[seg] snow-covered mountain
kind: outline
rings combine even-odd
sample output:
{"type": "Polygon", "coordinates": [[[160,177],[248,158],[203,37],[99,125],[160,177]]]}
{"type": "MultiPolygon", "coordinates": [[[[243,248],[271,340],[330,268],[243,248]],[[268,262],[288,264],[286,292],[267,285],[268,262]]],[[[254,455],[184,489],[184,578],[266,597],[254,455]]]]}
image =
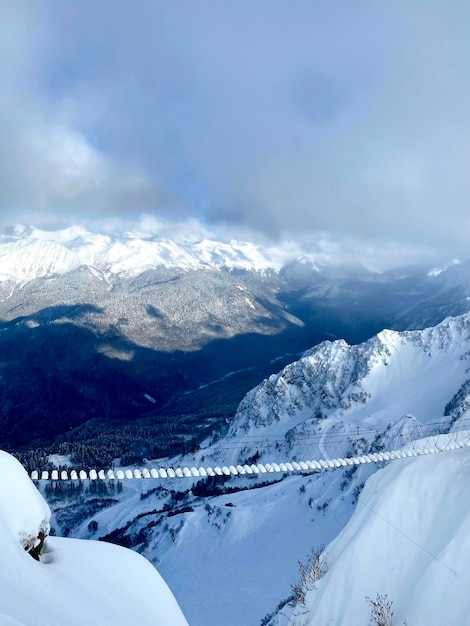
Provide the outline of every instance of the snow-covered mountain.
{"type": "Polygon", "coordinates": [[[208,240],[177,242],[157,236],[133,232],[122,233],[121,237],[92,233],[80,225],[53,231],[17,225],[5,230],[0,237],[0,281],[10,281],[14,283],[23,283],[46,275],[66,273],[82,265],[89,266],[110,274],[128,277],[138,275],[145,271],[159,266],[192,270],[225,268],[260,272],[270,269],[280,269],[287,259],[285,253],[274,248],[263,248],[249,243],[233,241],[226,243],[208,240]]]}
{"type": "Polygon", "coordinates": [[[295,257],[299,250],[264,248],[248,243],[168,238],[134,231],[114,236],[93,233],[80,226],[50,232],[31,227],[15,226],[0,235],[0,366],[3,372],[0,411],[0,445],[12,450],[28,443],[28,431],[34,423],[35,446],[50,444],[57,436],[91,443],[98,435],[109,456],[121,456],[123,449],[135,456],[155,455],[196,444],[209,431],[222,430],[246,392],[306,349],[328,338],[343,338],[352,343],[362,342],[384,327],[403,329],[434,325],[450,314],[462,314],[470,308],[469,262],[455,262],[435,269],[409,268],[378,274],[359,267],[324,266],[313,257],[295,257]],[[128,422],[147,427],[150,419],[153,436],[140,436],[128,422]],[[120,450],[110,450],[118,438],[120,450]]]}
{"type": "Polygon", "coordinates": [[[19,463],[5,452],[0,451],[0,541],[1,549],[0,572],[0,624],[7,626],[58,626],[65,623],[76,626],[88,625],[92,626],[140,624],[150,626],[188,626],[171,592],[154,568],[139,555],[119,547],[103,543],[53,537],[48,537],[50,512],[49,508],[19,463]]]}
{"type": "MultiPolygon", "coordinates": [[[[96,505],[96,492],[78,491],[68,504],[52,486],[49,493],[54,511],[53,523],[75,537],[104,537],[132,546],[157,564],[193,626],[256,626],[268,623],[268,614],[276,614],[276,605],[287,599],[298,576],[297,561],[321,544],[327,545],[343,530],[354,511],[364,483],[378,468],[372,465],[361,465],[328,471],[291,475],[276,474],[225,478],[202,481],[196,478],[154,483],[150,481],[124,483],[122,494],[111,494],[102,498],[102,505],[96,505]]],[[[211,445],[209,441],[194,455],[157,461],[158,465],[230,465],[255,459],[262,462],[342,457],[406,445],[427,433],[446,433],[462,427],[470,413],[470,315],[447,319],[434,328],[408,332],[384,331],[362,345],[348,346],[345,341],[324,342],[250,392],[242,402],[231,427],[230,436],[211,445]]],[[[371,597],[378,591],[398,602],[397,587],[366,590],[371,597]]],[[[399,476],[401,469],[418,462],[394,461],[397,469],[385,476],[399,476]]],[[[423,502],[429,491],[423,486],[423,502]]],[[[403,499],[403,511],[411,504],[403,499]]],[[[413,491],[419,505],[419,492],[413,491]]],[[[434,544],[427,548],[434,553],[434,544]]]]}
{"type": "Polygon", "coordinates": [[[364,344],[350,346],[343,340],[323,343],[306,352],[301,359],[287,366],[279,373],[271,376],[246,396],[240,405],[231,427],[231,434],[235,436],[254,435],[261,437],[274,431],[283,435],[288,427],[290,437],[295,436],[297,430],[311,432],[321,425],[323,432],[331,418],[337,426],[339,418],[347,427],[352,417],[355,427],[367,428],[374,427],[383,428],[409,413],[424,423],[441,419],[449,402],[460,393],[462,386],[466,389],[470,368],[470,314],[454,318],[449,318],[435,327],[414,331],[398,331],[384,330],[364,344]],[[389,398],[393,389],[397,397],[389,398]]]}
{"type": "MultiPolygon", "coordinates": [[[[177,444],[197,435],[199,429],[221,420],[234,410],[241,396],[271,368],[270,361],[287,353],[287,344],[298,350],[306,348],[302,321],[291,314],[277,298],[272,273],[280,260],[250,244],[203,241],[181,243],[135,233],[114,237],[91,233],[80,226],[52,232],[15,226],[0,237],[0,363],[5,374],[0,412],[0,445],[13,449],[28,442],[26,432],[35,422],[36,444],[47,444],[58,435],[78,436],[75,429],[87,424],[87,437],[108,432],[113,439],[115,422],[150,418],[160,423],[158,447],[177,444]],[[166,404],[179,402],[179,411],[194,423],[194,408],[201,405],[201,400],[185,394],[197,394],[200,387],[242,370],[233,386],[230,378],[223,383],[222,399],[214,398],[214,406],[208,406],[197,427],[187,425],[167,434],[168,413],[175,414],[166,404]]],[[[136,446],[132,453],[141,454],[136,446]]]]}

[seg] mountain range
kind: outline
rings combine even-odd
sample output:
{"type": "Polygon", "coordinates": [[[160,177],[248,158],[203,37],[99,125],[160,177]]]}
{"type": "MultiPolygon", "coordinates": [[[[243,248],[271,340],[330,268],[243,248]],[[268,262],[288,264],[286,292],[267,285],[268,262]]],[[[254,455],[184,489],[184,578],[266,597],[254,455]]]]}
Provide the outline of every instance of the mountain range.
{"type": "Polygon", "coordinates": [[[103,463],[124,455],[134,460],[187,450],[212,434],[225,433],[240,401],[248,391],[303,352],[326,339],[342,338],[355,345],[386,327],[399,329],[420,328],[438,323],[448,315],[462,314],[469,310],[470,282],[467,278],[469,261],[452,262],[440,268],[406,268],[377,274],[364,268],[317,264],[314,258],[292,258],[287,252],[240,242],[175,241],[135,232],[114,236],[92,233],[79,226],[57,231],[44,231],[33,227],[13,226],[0,235],[0,444],[11,451],[76,443],[100,449],[103,463]]]}

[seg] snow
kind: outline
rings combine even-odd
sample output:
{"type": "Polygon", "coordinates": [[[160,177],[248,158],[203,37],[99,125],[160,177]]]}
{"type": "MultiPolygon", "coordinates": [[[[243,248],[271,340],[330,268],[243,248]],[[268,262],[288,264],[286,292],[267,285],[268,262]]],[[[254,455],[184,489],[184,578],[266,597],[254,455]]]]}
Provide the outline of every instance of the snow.
{"type": "Polygon", "coordinates": [[[2,480],[0,490],[0,509],[2,516],[3,531],[7,531],[9,536],[15,538],[19,544],[26,545],[32,538],[36,538],[40,531],[48,535],[49,529],[50,509],[37,491],[18,462],[11,456],[0,450],[0,473],[2,480]]]}
{"type": "Polygon", "coordinates": [[[0,583],[0,625],[45,626],[61,626],[65,624],[72,626],[101,626],[108,624],[127,626],[134,624],[153,626],[188,626],[171,592],[153,566],[137,553],[107,543],[52,537],[46,538],[39,563],[23,549],[42,532],[48,533],[50,514],[49,508],[19,463],[7,453],[0,451],[0,542],[1,548],[0,583]]]}
{"type": "MultiPolygon", "coordinates": [[[[470,577],[468,573],[470,508],[467,495],[470,476],[470,450],[464,449],[436,455],[421,457],[393,463],[370,478],[361,494],[356,511],[345,529],[327,549],[328,572],[307,596],[306,603],[309,613],[290,618],[296,626],[333,623],[337,626],[368,623],[369,609],[364,597],[375,598],[378,593],[393,601],[394,623],[423,624],[430,626],[467,623],[470,606],[468,591],[470,577]]],[[[293,613],[306,612],[300,606],[293,613]]]]}
{"type": "MultiPolygon", "coordinates": [[[[213,512],[207,514],[203,507],[187,515],[185,523],[179,534],[177,544],[160,546],[158,565],[168,581],[178,592],[191,625],[206,626],[254,626],[290,592],[290,582],[295,579],[298,558],[304,555],[305,539],[313,532],[318,533],[327,541],[332,539],[337,531],[329,517],[320,515],[307,504],[310,497],[320,498],[319,485],[314,478],[307,486],[306,493],[301,495],[298,490],[307,480],[300,476],[293,476],[268,488],[249,490],[208,499],[213,512]]],[[[347,519],[341,511],[338,518],[344,523],[347,519]]],[[[264,476],[252,482],[264,480],[264,476]]]]}
{"type": "MultiPolygon", "coordinates": [[[[135,532],[142,530],[146,538],[145,556],[155,563],[174,593],[191,626],[259,626],[259,621],[290,593],[290,584],[296,580],[298,558],[302,558],[312,543],[312,536],[320,543],[327,543],[333,539],[352,513],[350,494],[356,482],[344,491],[339,488],[344,472],[339,471],[306,476],[292,475],[267,487],[259,486],[262,482],[282,479],[282,475],[239,476],[226,482],[232,489],[248,489],[237,493],[185,501],[195,511],[169,516],[164,512],[162,524],[152,525],[158,517],[150,513],[155,510],[161,510],[168,501],[170,490],[186,490],[197,480],[190,478],[167,481],[140,480],[124,481],[118,503],[97,512],[93,518],[98,526],[97,536],[103,536],[135,519],[135,532]],[[158,493],[141,500],[141,493],[159,487],[158,493]],[[320,508],[331,498],[329,510],[320,508]]],[[[375,469],[370,465],[357,468],[354,480],[361,482],[375,469]]],[[[72,533],[78,537],[89,537],[88,520],[72,533]]]]}
{"type": "Polygon", "coordinates": [[[452,266],[461,264],[461,261],[457,259],[453,259],[448,262],[442,266],[433,268],[428,272],[428,276],[433,277],[440,275],[452,266]]]}

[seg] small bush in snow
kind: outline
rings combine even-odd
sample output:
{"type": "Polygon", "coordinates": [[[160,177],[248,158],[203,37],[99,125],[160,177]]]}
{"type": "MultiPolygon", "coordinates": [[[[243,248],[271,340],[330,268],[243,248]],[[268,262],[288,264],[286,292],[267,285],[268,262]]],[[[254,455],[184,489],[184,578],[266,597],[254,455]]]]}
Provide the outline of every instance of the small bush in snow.
{"type": "Polygon", "coordinates": [[[374,626],[393,626],[393,613],[392,608],[393,602],[387,598],[387,595],[381,595],[378,592],[374,601],[367,595],[366,600],[370,606],[370,624],[374,626]]]}
{"type": "Polygon", "coordinates": [[[310,591],[316,588],[315,583],[324,576],[328,569],[326,561],[326,554],[324,554],[324,546],[322,545],[313,549],[305,564],[298,560],[298,563],[301,582],[292,586],[292,599],[290,602],[291,606],[305,605],[306,594],[310,591]]]}

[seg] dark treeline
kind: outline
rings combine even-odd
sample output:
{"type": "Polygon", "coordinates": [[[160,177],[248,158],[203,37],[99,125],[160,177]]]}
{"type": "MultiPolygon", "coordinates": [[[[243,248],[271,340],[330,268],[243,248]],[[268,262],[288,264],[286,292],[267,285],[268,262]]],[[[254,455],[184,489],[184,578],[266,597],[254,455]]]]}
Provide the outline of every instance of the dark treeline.
{"type": "Polygon", "coordinates": [[[216,419],[217,423],[211,426],[201,419],[199,415],[181,416],[174,425],[174,419],[168,419],[166,424],[143,422],[124,425],[113,430],[90,434],[84,431],[75,434],[68,440],[58,441],[53,444],[32,449],[6,449],[18,459],[29,473],[36,470],[67,469],[67,464],[72,464],[75,469],[88,471],[92,469],[108,469],[113,467],[116,461],[123,466],[142,464],[145,459],[156,459],[195,451],[202,440],[210,435],[214,440],[225,432],[227,423],[224,419],[216,419]],[[53,453],[67,457],[67,463],[62,467],[50,462],[50,457],[53,453]]]}

